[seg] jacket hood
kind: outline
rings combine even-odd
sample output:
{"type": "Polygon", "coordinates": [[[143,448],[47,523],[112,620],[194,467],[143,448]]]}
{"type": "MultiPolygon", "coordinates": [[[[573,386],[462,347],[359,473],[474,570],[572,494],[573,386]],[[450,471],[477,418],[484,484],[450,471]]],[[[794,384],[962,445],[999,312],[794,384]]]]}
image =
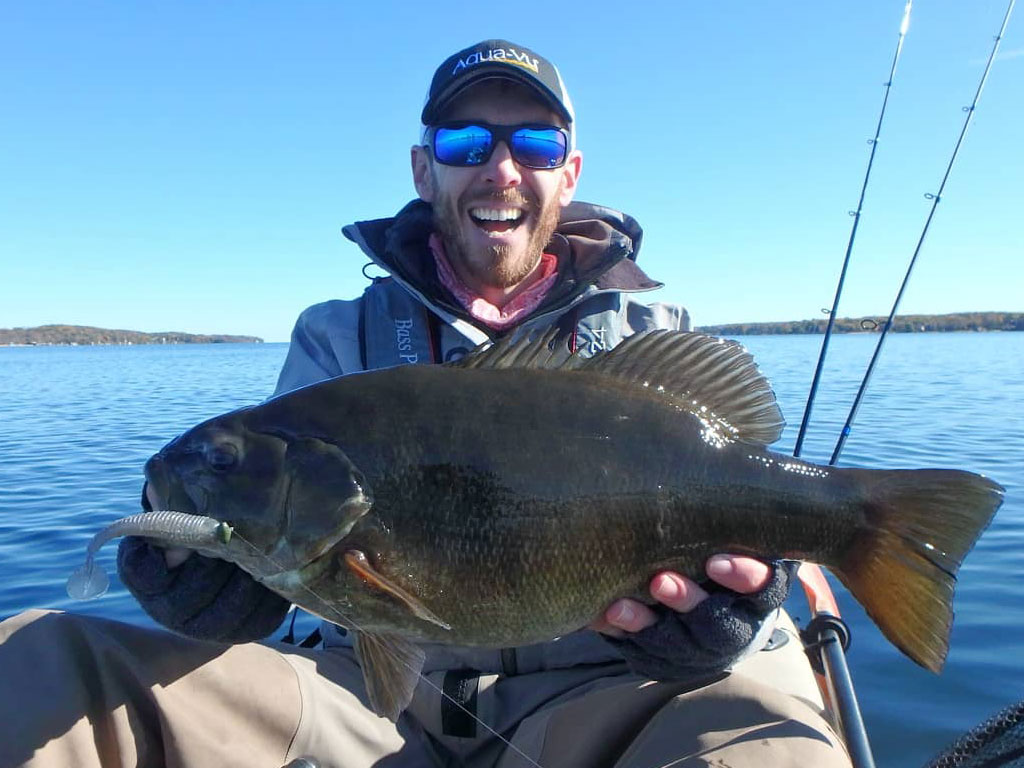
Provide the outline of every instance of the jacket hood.
{"type": "MultiPolygon", "coordinates": [[[[635,263],[642,238],[642,229],[635,219],[613,209],[584,202],[574,202],[562,209],[558,226],[547,249],[559,257],[559,279],[537,311],[570,301],[592,286],[599,290],[644,291],[662,287],[661,283],[651,279],[635,263]]],[[[357,222],[342,229],[346,237],[359,245],[374,262],[402,281],[459,315],[465,314],[439,282],[428,243],[429,235],[434,231],[432,209],[429,204],[417,199],[409,203],[394,217],[357,222]]]]}

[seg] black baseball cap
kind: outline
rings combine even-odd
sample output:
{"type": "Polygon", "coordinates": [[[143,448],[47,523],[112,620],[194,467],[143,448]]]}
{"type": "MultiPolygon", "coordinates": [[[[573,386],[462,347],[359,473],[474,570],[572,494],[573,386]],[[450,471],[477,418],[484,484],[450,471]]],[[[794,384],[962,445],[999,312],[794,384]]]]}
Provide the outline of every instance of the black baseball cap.
{"type": "Polygon", "coordinates": [[[501,78],[516,81],[534,90],[565,120],[570,132],[574,134],[574,111],[560,74],[554,64],[531,50],[506,40],[493,39],[483,41],[453,54],[440,65],[434,74],[421,115],[421,121],[425,127],[435,124],[446,106],[458,94],[471,85],[486,79],[501,78]]]}

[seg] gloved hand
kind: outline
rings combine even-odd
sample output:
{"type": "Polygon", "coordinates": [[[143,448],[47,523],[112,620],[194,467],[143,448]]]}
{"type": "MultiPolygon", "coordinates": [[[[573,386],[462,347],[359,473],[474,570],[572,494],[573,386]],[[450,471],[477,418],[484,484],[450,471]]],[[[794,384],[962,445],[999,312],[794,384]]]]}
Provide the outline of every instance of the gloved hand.
{"type": "Polygon", "coordinates": [[[149,615],[159,623],[174,631],[198,639],[235,643],[252,641],[264,638],[280,625],[290,606],[289,602],[257,582],[248,574],[232,563],[192,553],[181,565],[169,569],[162,549],[139,537],[125,537],[119,544],[117,565],[121,580],[149,615]]]}
{"type": "Polygon", "coordinates": [[[622,655],[633,672],[653,680],[686,680],[710,676],[722,671],[743,655],[770,613],[779,608],[787,598],[796,564],[776,561],[770,564],[770,575],[760,590],[744,594],[711,582],[705,588],[707,593],[690,610],[680,611],[659,603],[648,608],[654,615],[653,622],[638,631],[603,635],[622,655]]]}

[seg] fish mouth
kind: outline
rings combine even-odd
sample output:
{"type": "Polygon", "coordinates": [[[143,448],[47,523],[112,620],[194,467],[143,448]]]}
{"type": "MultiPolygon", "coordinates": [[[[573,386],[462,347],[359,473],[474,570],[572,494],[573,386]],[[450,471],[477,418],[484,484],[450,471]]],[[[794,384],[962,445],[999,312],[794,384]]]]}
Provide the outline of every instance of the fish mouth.
{"type": "Polygon", "coordinates": [[[238,465],[238,460],[221,468],[216,461],[219,456],[214,449],[230,441],[219,434],[172,443],[146,461],[142,498],[143,509],[209,516],[233,527],[230,559],[256,578],[294,572],[328,556],[372,505],[372,497],[365,478],[339,447],[316,438],[296,438],[282,446],[280,436],[269,448],[253,436],[247,450],[265,463],[272,462],[273,473],[257,461],[255,469],[238,465]],[[263,445],[263,454],[256,452],[263,445]]]}
{"type": "MultiPolygon", "coordinates": [[[[159,453],[149,459],[145,466],[145,477],[140,496],[140,503],[143,511],[148,512],[165,510],[192,515],[201,515],[192,502],[181,494],[175,495],[172,491],[172,485],[170,473],[159,453]]],[[[188,547],[175,545],[161,545],[168,568],[176,568],[185,562],[196,550],[188,547]]],[[[214,551],[199,550],[201,554],[222,559],[228,559],[223,551],[214,551]]]]}

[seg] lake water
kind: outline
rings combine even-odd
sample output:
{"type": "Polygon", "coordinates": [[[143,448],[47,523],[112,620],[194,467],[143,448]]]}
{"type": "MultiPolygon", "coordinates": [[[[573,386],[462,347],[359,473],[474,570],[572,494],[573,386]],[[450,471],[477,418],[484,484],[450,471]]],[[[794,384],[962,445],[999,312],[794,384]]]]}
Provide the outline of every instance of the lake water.
{"type": "MultiPolygon", "coordinates": [[[[837,587],[842,609],[853,630],[850,664],[879,766],[917,766],[965,730],[1001,708],[1024,698],[1024,337],[1022,333],[894,335],[890,337],[839,464],[872,467],[956,467],[988,474],[1007,488],[1005,505],[961,569],[951,654],[940,677],[921,670],[888,644],[847,594],[837,587]]],[[[108,521],[138,511],[143,462],[165,442],[201,419],[264,399],[273,389],[286,344],[193,346],[0,348],[0,618],[28,608],[58,608],[153,625],[113,576],[116,545],[108,545],[97,558],[112,576],[112,590],[102,599],[84,603],[72,602],[64,592],[67,575],[82,562],[88,539],[108,521]]],[[[826,463],[876,339],[872,334],[835,337],[803,455],[807,459],[826,463]]],[[[820,344],[820,337],[803,336],[743,337],[771,380],[790,425],[776,450],[791,452],[820,344]]],[[[806,608],[791,600],[792,613],[806,619],[806,608]]]]}

